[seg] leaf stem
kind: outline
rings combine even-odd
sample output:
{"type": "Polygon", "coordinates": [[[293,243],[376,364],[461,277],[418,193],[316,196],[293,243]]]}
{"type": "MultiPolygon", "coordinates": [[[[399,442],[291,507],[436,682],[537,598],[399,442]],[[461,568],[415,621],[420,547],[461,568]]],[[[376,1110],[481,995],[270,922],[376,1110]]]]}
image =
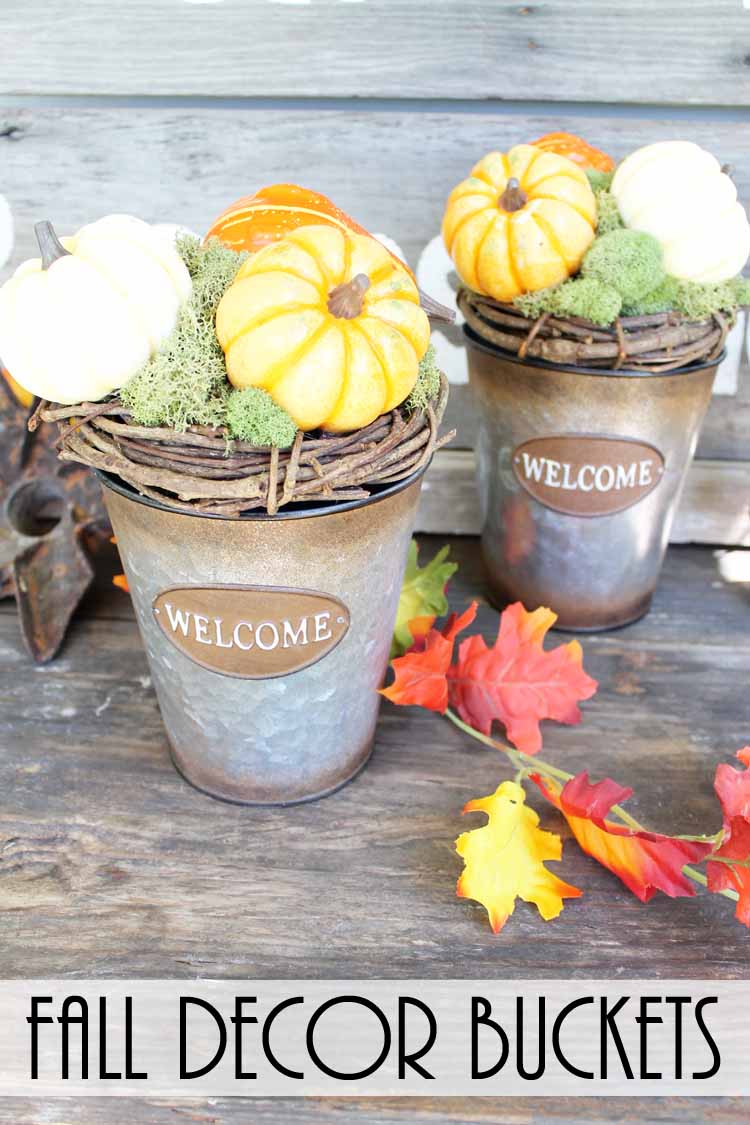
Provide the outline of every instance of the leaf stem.
{"type": "MultiPolygon", "coordinates": [[[[572,780],[573,775],[533,756],[528,755],[477,730],[465,722],[451,709],[447,707],[445,715],[454,725],[478,741],[505,754],[520,773],[534,772],[562,781],[572,780]]],[[[648,831],[644,826],[619,805],[613,805],[608,812],[617,818],[625,825],[635,832],[644,832],[648,831]]],[[[704,887],[708,886],[707,876],[690,865],[685,865],[682,869],[684,875],[704,887]]],[[[738,893],[726,887],[715,892],[736,902],[739,898],[738,893]]],[[[750,866],[750,863],[739,862],[733,866],[750,866]]],[[[703,841],[703,836],[695,839],[703,841]]],[[[720,857],[719,861],[728,862],[720,857]]],[[[712,862],[717,857],[711,857],[712,862]]]]}

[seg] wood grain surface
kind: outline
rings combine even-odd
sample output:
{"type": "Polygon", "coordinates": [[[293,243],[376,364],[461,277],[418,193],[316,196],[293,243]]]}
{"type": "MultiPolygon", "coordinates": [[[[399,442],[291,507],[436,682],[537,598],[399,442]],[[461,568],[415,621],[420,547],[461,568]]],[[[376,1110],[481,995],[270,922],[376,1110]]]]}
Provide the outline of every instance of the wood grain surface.
{"type": "Polygon", "coordinates": [[[0,70],[0,91],[12,93],[273,96],[455,98],[741,105],[750,100],[750,21],[739,0],[629,0],[625,4],[603,0],[547,0],[543,3],[454,0],[370,0],[356,4],[333,0],[310,0],[290,5],[266,0],[228,0],[207,5],[179,0],[129,0],[114,7],[93,0],[3,0],[3,64],[0,70]]]}
{"type": "MultiPolygon", "coordinates": [[[[750,462],[696,460],[691,464],[670,538],[672,543],[696,543],[750,546],[750,462]]],[[[423,532],[472,535],[481,533],[482,521],[476,483],[473,451],[449,448],[438,451],[429,470],[424,483],[416,527],[423,532]]]]}
{"type": "MultiPolygon", "coordinates": [[[[151,221],[177,221],[202,234],[226,202],[266,183],[287,180],[303,182],[328,194],[372,230],[388,233],[403,247],[412,265],[439,229],[445,196],[488,146],[507,147],[523,136],[533,137],[553,127],[579,129],[617,155],[657,138],[689,135],[733,165],[742,197],[750,202],[750,130],[728,122],[669,119],[649,120],[639,117],[550,115],[468,114],[453,112],[330,110],[230,109],[126,108],[4,108],[0,100],[0,160],[3,172],[1,188],[12,206],[17,240],[10,264],[0,272],[0,281],[23,259],[34,254],[33,224],[41,218],[52,218],[59,233],[70,232],[101,214],[129,211],[151,221]],[[399,168],[397,190],[384,183],[385,170],[399,168]]],[[[698,457],[746,460],[750,433],[750,368],[744,363],[736,396],[714,396],[701,436],[698,457]]],[[[473,447],[476,421],[468,388],[455,387],[448,422],[458,427],[457,447],[473,447]]]]}
{"type": "Polygon", "coordinates": [[[478,114],[399,107],[386,110],[352,109],[116,107],[85,108],[80,106],[15,108],[0,101],[0,188],[12,206],[17,239],[13,264],[34,253],[33,223],[49,217],[63,234],[103,214],[126,211],[150,221],[180,222],[203,235],[213,218],[232,200],[271,182],[297,181],[329,195],[370,230],[385,232],[397,240],[414,266],[423,247],[438,234],[446,196],[489,148],[501,149],[551,129],[575,129],[619,157],[638,146],[660,139],[690,137],[732,165],[742,200],[750,203],[750,130],[733,122],[700,117],[689,121],[665,111],[657,120],[640,117],[635,109],[625,116],[531,110],[523,115],[500,111],[478,114]]]}
{"type": "MultiPolygon", "coordinates": [[[[459,867],[452,840],[466,825],[458,814],[466,799],[492,791],[507,772],[500,756],[477,745],[437,715],[384,704],[373,761],[356,782],[320,803],[285,809],[248,809],[212,801],[181,781],[172,766],[129,600],[108,584],[115,557],[102,570],[59,659],[45,669],[33,668],[22,648],[12,602],[0,603],[0,854],[0,897],[3,907],[0,977],[290,978],[295,977],[745,977],[749,936],[733,919],[731,904],[714,895],[674,901],[659,896],[646,908],[577,848],[556,813],[540,806],[544,824],[565,837],[564,875],[586,893],[547,926],[523,903],[501,935],[493,938],[480,906],[453,897],[459,867]]],[[[545,754],[569,770],[588,768],[637,787],[632,809],[649,827],[693,833],[719,824],[711,783],[715,766],[747,742],[750,585],[723,582],[709,549],[671,548],[652,614],[634,627],[584,640],[586,667],[601,683],[578,728],[546,726],[545,754]]],[[[480,1099],[122,1101],[96,1098],[74,1102],[6,1100],[0,1104],[0,1121],[9,1125],[192,1122],[334,1125],[344,1121],[365,1125],[410,1120],[432,1123],[738,1122],[747,1120],[746,1104],[737,1099],[670,1100],[480,1099]]],[[[461,567],[450,590],[453,607],[484,595],[484,577],[475,539],[450,544],[461,567]]],[[[478,623],[489,640],[497,627],[497,616],[482,600],[478,623]]],[[[442,540],[426,538],[421,549],[428,556],[442,540]]]]}

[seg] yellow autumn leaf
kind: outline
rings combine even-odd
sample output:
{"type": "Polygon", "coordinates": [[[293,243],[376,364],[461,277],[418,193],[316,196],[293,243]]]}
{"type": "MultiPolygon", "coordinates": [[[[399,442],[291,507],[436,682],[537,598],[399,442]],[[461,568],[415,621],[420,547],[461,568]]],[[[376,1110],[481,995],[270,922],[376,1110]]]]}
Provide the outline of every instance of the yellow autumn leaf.
{"type": "Polygon", "coordinates": [[[464,833],[456,840],[456,849],[466,865],[457,885],[457,896],[476,900],[486,908],[493,931],[498,933],[514,910],[516,897],[536,905],[543,919],[547,921],[557,917],[563,908],[563,899],[578,897],[583,892],[557,878],[544,867],[545,861],[561,859],[562,845],[560,836],[538,829],[539,817],[526,803],[523,787],[507,780],[492,795],[468,802],[462,812],[482,811],[488,815],[488,823],[484,826],[464,833]]]}

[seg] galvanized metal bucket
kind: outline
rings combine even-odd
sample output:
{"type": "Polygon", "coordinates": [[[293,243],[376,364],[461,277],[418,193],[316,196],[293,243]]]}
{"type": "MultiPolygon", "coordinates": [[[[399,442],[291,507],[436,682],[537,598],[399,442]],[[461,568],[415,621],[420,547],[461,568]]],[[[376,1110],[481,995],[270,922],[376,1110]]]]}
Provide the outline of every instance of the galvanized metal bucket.
{"type": "Polygon", "coordinates": [[[367,500],[237,519],[195,515],[142,498],[117,479],[100,476],[176,766],[191,783],[212,796],[246,804],[290,804],[326,796],[355,776],[370,755],[404,568],[421,486],[422,472],[375,493],[367,500]]]}
{"type": "Polygon", "coordinates": [[[530,608],[547,605],[557,613],[559,628],[596,632],[630,623],[648,612],[688,467],[692,459],[720,357],[710,363],[665,373],[561,367],[540,361],[520,360],[490,345],[465,326],[471,384],[479,403],[477,474],[483,520],[482,543],[493,599],[500,606],[519,599],[530,608]]]}

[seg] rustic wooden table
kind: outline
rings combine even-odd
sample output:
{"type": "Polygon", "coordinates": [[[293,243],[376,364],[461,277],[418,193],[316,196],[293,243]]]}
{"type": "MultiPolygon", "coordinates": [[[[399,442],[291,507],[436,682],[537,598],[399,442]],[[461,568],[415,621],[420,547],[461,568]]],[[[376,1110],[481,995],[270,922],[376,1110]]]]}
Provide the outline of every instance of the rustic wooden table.
{"type": "MultiPolygon", "coordinates": [[[[281,978],[310,977],[514,978],[527,977],[744,977],[750,941],[725,899],[706,895],[695,901],[658,898],[645,908],[571,842],[565,848],[565,877],[586,891],[547,926],[523,903],[501,936],[493,937],[480,906],[453,898],[459,862],[452,849],[465,800],[492,791],[507,772],[503,758],[471,741],[439,716],[384,704],[373,761],[355,783],[320,803],[283,810],[250,809],[215,802],[187,786],[173,769],[128,597],[111,587],[106,565],[59,658],[47,668],[33,668],[22,648],[12,602],[0,603],[0,829],[1,977],[281,978]]],[[[584,640],[586,666],[601,683],[578,728],[547,727],[545,749],[556,762],[637,785],[632,807],[642,821],[664,830],[697,831],[719,822],[711,785],[715,764],[748,742],[749,586],[723,581],[710,548],[671,548],[652,613],[634,627],[584,640]]],[[[0,1122],[230,1122],[367,1123],[415,1120],[428,1122],[747,1121],[747,1104],[731,1099],[680,1101],[431,1099],[247,1101],[229,1098],[209,1101],[108,1100],[0,1102],[0,1122]]],[[[456,539],[451,550],[461,566],[449,592],[456,608],[485,591],[477,541],[456,539]]],[[[490,639],[498,617],[483,602],[478,622],[490,639]]],[[[544,822],[567,836],[555,813],[545,808],[544,822]]]]}

